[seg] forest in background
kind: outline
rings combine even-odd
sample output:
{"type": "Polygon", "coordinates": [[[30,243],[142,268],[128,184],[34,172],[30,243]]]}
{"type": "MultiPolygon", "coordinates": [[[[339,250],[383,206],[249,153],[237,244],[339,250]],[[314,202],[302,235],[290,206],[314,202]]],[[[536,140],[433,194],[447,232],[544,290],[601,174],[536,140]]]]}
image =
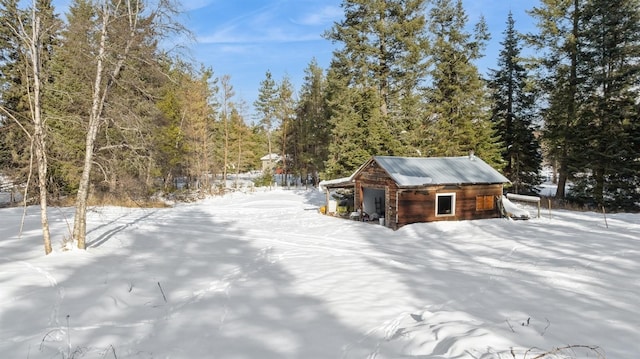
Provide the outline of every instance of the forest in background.
{"type": "MultiPolygon", "coordinates": [[[[490,35],[483,19],[471,25],[461,0],[343,0],[344,17],[323,34],[337,46],[327,70],[310,58],[301,89],[294,88],[289,78],[276,79],[266,70],[256,101],[249,105],[236,97],[231,78],[159,46],[166,39],[190,32],[177,21],[178,12],[169,1],[148,2],[143,0],[72,1],[63,19],[48,0],[35,0],[27,6],[16,0],[0,0],[0,138],[0,173],[15,183],[27,186],[32,202],[40,204],[47,253],[46,201],[73,199],[77,211],[71,239],[84,247],[86,205],[91,198],[109,197],[143,201],[160,192],[170,193],[178,190],[178,180],[186,179],[189,189],[210,195],[229,175],[260,169],[260,158],[271,152],[281,155],[276,171],[312,181],[348,176],[373,155],[414,156],[462,156],[472,151],[512,180],[510,192],[532,194],[541,180],[542,165],[553,167],[558,190],[556,198],[581,205],[617,211],[638,211],[640,204],[640,128],[638,96],[640,89],[640,0],[542,0],[528,12],[536,21],[537,32],[520,34],[512,15],[507,18],[496,68],[483,77],[474,63],[481,58],[490,35]]],[[[272,173],[265,173],[262,179],[269,183],[272,173]]]]}

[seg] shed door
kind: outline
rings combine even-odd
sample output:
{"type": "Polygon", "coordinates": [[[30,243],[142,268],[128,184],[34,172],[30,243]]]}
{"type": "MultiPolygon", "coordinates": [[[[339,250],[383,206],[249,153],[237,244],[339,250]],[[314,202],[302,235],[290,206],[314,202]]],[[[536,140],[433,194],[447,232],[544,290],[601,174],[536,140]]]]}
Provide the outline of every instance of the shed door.
{"type": "Polygon", "coordinates": [[[362,209],[364,213],[371,215],[375,213],[380,217],[384,219],[385,210],[386,206],[385,195],[385,190],[381,189],[367,188],[363,188],[362,209]]]}

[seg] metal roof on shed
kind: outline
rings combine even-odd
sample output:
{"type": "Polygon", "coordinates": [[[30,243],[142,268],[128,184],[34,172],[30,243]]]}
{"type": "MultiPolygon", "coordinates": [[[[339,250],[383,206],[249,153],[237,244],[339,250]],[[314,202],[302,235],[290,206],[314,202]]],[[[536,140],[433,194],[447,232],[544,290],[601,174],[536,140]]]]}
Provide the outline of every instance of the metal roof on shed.
{"type": "Polygon", "coordinates": [[[472,155],[459,157],[405,157],[383,156],[374,156],[373,159],[382,169],[386,171],[397,184],[402,187],[410,187],[428,185],[457,184],[504,183],[511,182],[496,170],[478,157],[472,155]]]}

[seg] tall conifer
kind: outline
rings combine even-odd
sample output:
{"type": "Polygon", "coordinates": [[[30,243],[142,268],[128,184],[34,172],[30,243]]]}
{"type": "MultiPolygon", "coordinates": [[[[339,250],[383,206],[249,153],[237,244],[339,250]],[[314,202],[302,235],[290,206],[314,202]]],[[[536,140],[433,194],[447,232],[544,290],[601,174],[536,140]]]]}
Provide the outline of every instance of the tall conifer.
{"type": "Polygon", "coordinates": [[[324,162],[328,155],[328,146],[330,131],[328,116],[326,96],[326,79],[323,69],[319,67],[314,58],[305,71],[305,77],[300,92],[300,99],[297,104],[295,120],[291,127],[291,140],[288,152],[292,157],[292,166],[303,179],[310,178],[317,184],[319,174],[324,168],[324,162]]]}
{"type": "Polygon", "coordinates": [[[429,28],[432,36],[432,46],[433,66],[431,71],[432,83],[426,94],[428,102],[427,106],[430,115],[424,119],[421,151],[429,156],[456,156],[465,155],[472,151],[497,168],[503,167],[498,139],[489,117],[489,104],[486,92],[485,84],[473,62],[481,57],[485,45],[489,38],[484,19],[476,24],[473,34],[466,31],[468,19],[460,0],[439,0],[434,2],[429,14],[431,20],[429,28]]]}
{"type": "Polygon", "coordinates": [[[372,1],[343,0],[344,18],[325,34],[327,38],[342,45],[334,54],[328,75],[330,98],[329,105],[333,132],[326,167],[328,174],[349,174],[372,155],[383,155],[405,154],[403,134],[414,128],[412,124],[419,111],[419,88],[427,75],[427,55],[428,47],[425,12],[427,0],[378,0],[372,1]]]}
{"type": "Polygon", "coordinates": [[[577,130],[579,109],[582,103],[580,89],[583,78],[579,73],[580,61],[579,51],[581,39],[581,18],[585,0],[541,0],[539,6],[535,7],[529,12],[537,21],[538,32],[527,36],[528,40],[534,47],[539,55],[535,57],[540,66],[540,84],[545,95],[543,101],[546,105],[542,112],[544,122],[543,137],[547,150],[547,155],[558,173],[556,198],[564,199],[567,182],[578,170],[575,166],[576,159],[581,155],[582,140],[577,130]]]}
{"type": "Polygon", "coordinates": [[[590,197],[599,205],[605,205],[611,209],[640,209],[640,148],[636,130],[639,122],[639,115],[637,102],[640,97],[640,90],[638,86],[640,79],[640,2],[636,0],[589,0],[583,11],[582,42],[580,57],[584,59],[583,70],[585,75],[583,88],[585,104],[581,109],[579,120],[580,138],[584,138],[584,149],[578,162],[581,166],[583,175],[577,178],[576,195],[590,197]],[[578,189],[583,189],[583,193],[579,193],[578,189]]]}
{"type": "Polygon", "coordinates": [[[515,22],[510,12],[507,21],[507,28],[504,33],[505,37],[502,43],[503,48],[500,52],[498,62],[499,69],[491,71],[491,77],[489,84],[492,96],[492,118],[504,147],[502,157],[505,163],[504,174],[513,182],[513,190],[517,193],[528,193],[535,192],[535,188],[539,183],[542,157],[539,143],[534,134],[536,128],[533,124],[535,99],[534,95],[529,85],[529,78],[521,56],[521,49],[517,32],[515,28],[515,22]]]}
{"type": "Polygon", "coordinates": [[[267,147],[269,157],[269,161],[272,161],[271,156],[274,152],[272,135],[276,124],[276,112],[277,90],[277,86],[270,71],[265,72],[265,79],[260,82],[258,97],[253,104],[258,114],[258,121],[264,130],[267,136],[267,147]]]}

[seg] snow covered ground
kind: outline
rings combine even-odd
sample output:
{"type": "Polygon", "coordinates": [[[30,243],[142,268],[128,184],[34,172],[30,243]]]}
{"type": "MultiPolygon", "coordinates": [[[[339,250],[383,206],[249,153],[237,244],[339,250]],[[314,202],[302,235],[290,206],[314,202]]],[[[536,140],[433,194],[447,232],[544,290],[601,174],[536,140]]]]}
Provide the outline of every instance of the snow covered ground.
{"type": "MultiPolygon", "coordinates": [[[[22,238],[18,238],[21,208],[0,208],[0,358],[7,358],[370,358],[530,358],[563,346],[591,346],[608,359],[637,359],[640,347],[640,214],[610,214],[605,225],[603,214],[544,210],[542,217],[519,222],[500,219],[408,225],[396,231],[377,225],[323,216],[317,212],[325,197],[319,192],[278,190],[246,194],[238,193],[165,209],[92,208],[88,217],[88,250],[61,251],[61,242],[74,216],[71,208],[49,210],[56,252],[43,256],[38,208],[29,207],[22,238]]],[[[574,347],[543,358],[597,358],[596,350],[574,347]]]]}

